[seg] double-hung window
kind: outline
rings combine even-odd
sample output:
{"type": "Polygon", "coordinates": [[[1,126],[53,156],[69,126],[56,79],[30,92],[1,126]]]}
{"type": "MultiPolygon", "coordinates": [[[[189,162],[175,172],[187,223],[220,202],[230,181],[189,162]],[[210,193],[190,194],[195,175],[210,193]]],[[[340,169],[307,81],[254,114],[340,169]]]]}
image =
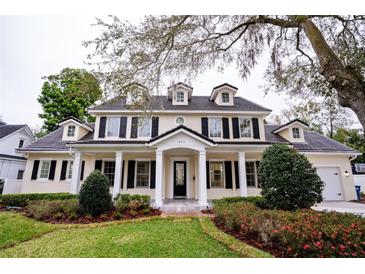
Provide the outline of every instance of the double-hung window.
{"type": "Polygon", "coordinates": [[[143,117],[138,119],[138,137],[151,137],[151,119],[146,117],[143,117]]]}
{"type": "Polygon", "coordinates": [[[229,103],[229,94],[230,93],[224,92],[221,94],[222,98],[222,103],[229,103]]]}
{"type": "Polygon", "coordinates": [[[224,187],[223,165],[223,162],[211,162],[209,163],[210,169],[210,177],[211,187],[224,187]]]}
{"type": "Polygon", "coordinates": [[[50,170],[51,161],[49,160],[42,160],[41,162],[38,178],[41,179],[48,179],[50,170]]]}
{"type": "Polygon", "coordinates": [[[149,186],[150,176],[150,162],[148,161],[137,161],[136,166],[136,187],[147,187],[149,186]]]}
{"type": "Polygon", "coordinates": [[[119,132],[120,118],[118,117],[108,117],[107,120],[106,136],[109,137],[117,137],[119,136],[119,132]]]}
{"type": "Polygon", "coordinates": [[[18,148],[22,148],[24,145],[24,140],[22,139],[19,140],[18,148]]]}
{"type": "Polygon", "coordinates": [[[251,138],[252,136],[251,119],[247,118],[239,118],[240,136],[242,138],[251,138]]]}
{"type": "Polygon", "coordinates": [[[103,169],[103,173],[108,179],[110,185],[112,186],[114,184],[115,168],[115,161],[103,161],[104,166],[103,169]]]}
{"type": "Polygon", "coordinates": [[[176,102],[182,103],[184,102],[184,98],[185,94],[184,92],[179,91],[177,92],[176,93],[176,102]]]}
{"type": "Polygon", "coordinates": [[[214,138],[221,138],[222,136],[222,119],[218,117],[210,117],[209,120],[209,137],[214,138]]]}
{"type": "Polygon", "coordinates": [[[293,138],[296,139],[300,139],[300,133],[299,128],[292,128],[293,138]]]}
{"type": "Polygon", "coordinates": [[[72,179],[73,164],[73,163],[72,159],[71,162],[70,160],[68,164],[67,179],[72,179]]]}
{"type": "Polygon", "coordinates": [[[75,136],[75,132],[76,128],[74,125],[70,125],[69,127],[68,125],[67,132],[67,137],[73,137],[75,136]]]}
{"type": "Polygon", "coordinates": [[[247,162],[245,163],[246,169],[246,174],[247,186],[251,187],[255,187],[256,185],[256,169],[255,162],[251,161],[253,162],[247,162]]]}

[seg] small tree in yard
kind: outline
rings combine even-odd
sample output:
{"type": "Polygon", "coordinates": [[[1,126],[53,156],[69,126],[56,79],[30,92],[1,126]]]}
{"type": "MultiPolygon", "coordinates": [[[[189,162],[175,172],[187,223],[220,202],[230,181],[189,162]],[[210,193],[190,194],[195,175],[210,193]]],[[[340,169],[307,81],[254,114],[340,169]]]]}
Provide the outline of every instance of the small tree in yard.
{"type": "Polygon", "coordinates": [[[93,216],[97,216],[101,214],[106,213],[112,206],[112,199],[111,195],[109,191],[109,185],[107,177],[100,172],[99,170],[95,170],[88,176],[82,186],[80,191],[79,198],[80,207],[83,213],[92,215],[93,216]]]}
{"type": "Polygon", "coordinates": [[[300,154],[295,150],[285,145],[273,145],[264,151],[263,158],[258,169],[262,190],[262,194],[267,205],[273,208],[288,210],[294,210],[302,208],[309,208],[317,202],[322,202],[322,195],[323,183],[317,174],[315,169],[304,155],[300,154]]]}

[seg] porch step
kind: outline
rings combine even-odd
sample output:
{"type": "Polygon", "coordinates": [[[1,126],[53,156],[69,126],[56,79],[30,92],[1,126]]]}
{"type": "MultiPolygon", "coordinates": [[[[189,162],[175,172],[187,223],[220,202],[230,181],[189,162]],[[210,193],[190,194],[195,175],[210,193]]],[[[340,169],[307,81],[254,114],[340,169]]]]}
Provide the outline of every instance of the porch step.
{"type": "Polygon", "coordinates": [[[185,213],[195,213],[199,212],[204,209],[208,209],[207,208],[206,206],[200,206],[197,200],[168,200],[164,202],[163,206],[159,209],[163,212],[170,213],[178,213],[176,214],[185,213]]]}

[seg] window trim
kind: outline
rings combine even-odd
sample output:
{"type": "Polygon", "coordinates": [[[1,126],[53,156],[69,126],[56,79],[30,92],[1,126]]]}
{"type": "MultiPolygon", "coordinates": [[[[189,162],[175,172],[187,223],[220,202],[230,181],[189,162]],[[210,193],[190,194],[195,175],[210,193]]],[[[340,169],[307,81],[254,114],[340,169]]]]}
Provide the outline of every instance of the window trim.
{"type": "Polygon", "coordinates": [[[149,159],[135,159],[135,170],[134,183],[134,187],[140,189],[148,189],[150,188],[151,174],[151,160],[149,159]],[[138,162],[148,162],[149,164],[148,181],[148,185],[146,186],[137,186],[137,170],[138,162]]]}
{"type": "Polygon", "coordinates": [[[120,118],[122,117],[118,116],[108,116],[106,117],[105,132],[105,138],[110,139],[121,138],[119,137],[120,127],[120,118]],[[118,128],[117,131],[117,135],[115,136],[108,136],[108,132],[109,120],[110,118],[114,118],[118,119],[119,118],[118,128]]]}
{"type": "Polygon", "coordinates": [[[301,139],[301,136],[299,127],[293,127],[292,130],[292,138],[295,139],[301,139]],[[298,134],[296,138],[296,136],[294,132],[294,130],[298,130],[297,133],[298,134]]]}
{"type": "Polygon", "coordinates": [[[256,161],[254,160],[247,160],[245,161],[246,179],[246,183],[248,188],[258,188],[258,177],[257,170],[256,161]],[[254,186],[250,186],[248,185],[247,176],[247,172],[246,163],[249,163],[247,162],[253,163],[254,168],[255,182],[254,186]]]}
{"type": "MultiPolygon", "coordinates": [[[[146,139],[147,139],[151,138],[152,134],[152,117],[138,117],[137,134],[137,138],[146,139]],[[148,119],[149,121],[150,128],[149,132],[149,136],[140,136],[139,133],[140,123],[140,119],[148,119]]],[[[132,124],[131,126],[133,126],[132,124]]]]}
{"type": "Polygon", "coordinates": [[[223,104],[227,104],[230,103],[231,99],[230,101],[230,93],[228,92],[221,92],[221,101],[223,104]],[[224,101],[224,95],[228,94],[226,95],[228,95],[228,101],[224,101]]]}
{"type": "Polygon", "coordinates": [[[239,125],[238,123],[239,129],[239,133],[240,139],[253,139],[253,128],[252,117],[243,116],[239,116],[238,119],[239,125]],[[241,119],[245,119],[250,120],[250,126],[251,136],[249,137],[242,137],[241,132],[241,119]]]}
{"type": "Polygon", "coordinates": [[[223,124],[222,117],[220,117],[212,116],[212,117],[208,117],[208,134],[209,138],[213,138],[222,139],[223,137],[223,124]],[[220,136],[218,137],[214,137],[210,135],[210,120],[213,118],[221,119],[220,120],[220,136]]]}
{"type": "Polygon", "coordinates": [[[185,92],[180,90],[179,90],[175,92],[176,97],[175,100],[176,103],[184,103],[185,101],[185,92]],[[178,97],[178,94],[182,94],[183,95],[182,100],[183,101],[179,101],[178,98],[180,99],[182,99],[178,97]]]}
{"type": "Polygon", "coordinates": [[[23,180],[24,178],[24,174],[25,170],[23,169],[19,169],[17,173],[17,181],[18,180],[23,180]],[[22,172],[22,178],[20,179],[18,178],[19,176],[19,172],[22,172]]]}
{"type": "Polygon", "coordinates": [[[209,162],[209,180],[210,188],[217,189],[225,189],[226,185],[225,176],[225,171],[224,160],[220,159],[210,159],[209,162]],[[211,163],[221,163],[222,165],[222,176],[223,186],[212,186],[212,171],[211,167],[212,167],[211,163]]]}
{"type": "Polygon", "coordinates": [[[76,136],[76,126],[74,125],[69,125],[68,124],[67,129],[66,137],[71,137],[71,138],[76,136]],[[69,135],[70,129],[70,128],[74,128],[73,133],[73,135],[69,135]]]}
{"type": "Polygon", "coordinates": [[[23,138],[21,138],[19,139],[18,148],[23,148],[25,143],[25,139],[23,138]],[[23,142],[21,147],[20,145],[21,141],[22,142],[23,142]]]}
{"type": "Polygon", "coordinates": [[[49,181],[49,176],[51,168],[51,164],[52,160],[50,159],[41,159],[39,160],[40,162],[37,174],[37,181],[45,182],[49,181]],[[46,178],[40,178],[41,171],[43,163],[44,162],[49,162],[49,166],[48,173],[46,178]]]}

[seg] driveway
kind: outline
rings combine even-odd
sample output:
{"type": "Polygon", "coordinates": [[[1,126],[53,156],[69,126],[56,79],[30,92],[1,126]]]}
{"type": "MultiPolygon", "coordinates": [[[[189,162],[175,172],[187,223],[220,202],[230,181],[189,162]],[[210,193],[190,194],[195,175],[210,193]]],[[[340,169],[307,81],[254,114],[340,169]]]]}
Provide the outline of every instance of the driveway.
{"type": "Polygon", "coordinates": [[[356,202],[336,201],[326,201],[312,207],[312,209],[320,211],[334,211],[344,213],[351,213],[355,214],[360,215],[365,218],[365,204],[355,203],[356,202]]]}

